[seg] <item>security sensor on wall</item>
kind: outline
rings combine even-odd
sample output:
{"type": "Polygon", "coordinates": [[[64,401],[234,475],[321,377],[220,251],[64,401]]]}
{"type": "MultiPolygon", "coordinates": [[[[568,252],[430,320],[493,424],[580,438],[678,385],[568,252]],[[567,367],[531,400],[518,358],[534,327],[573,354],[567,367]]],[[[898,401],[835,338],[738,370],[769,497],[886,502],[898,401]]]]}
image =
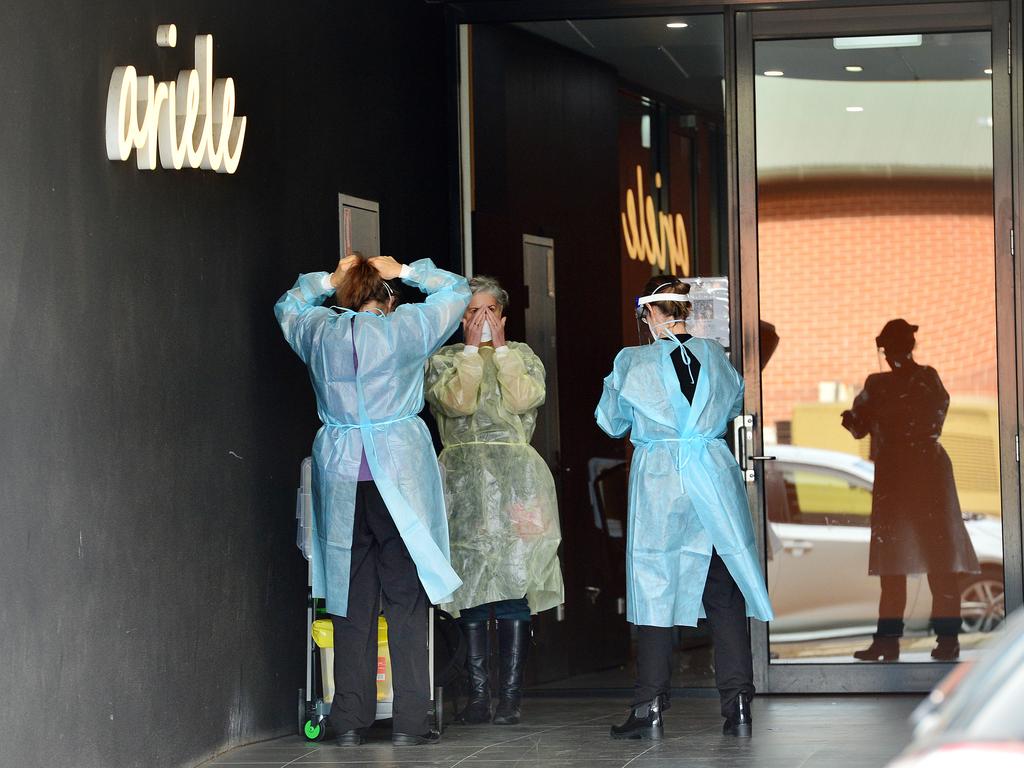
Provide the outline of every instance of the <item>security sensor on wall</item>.
{"type": "Polygon", "coordinates": [[[168,47],[172,48],[176,47],[177,41],[177,32],[176,25],[171,24],[157,26],[156,40],[158,47],[168,47]]]}

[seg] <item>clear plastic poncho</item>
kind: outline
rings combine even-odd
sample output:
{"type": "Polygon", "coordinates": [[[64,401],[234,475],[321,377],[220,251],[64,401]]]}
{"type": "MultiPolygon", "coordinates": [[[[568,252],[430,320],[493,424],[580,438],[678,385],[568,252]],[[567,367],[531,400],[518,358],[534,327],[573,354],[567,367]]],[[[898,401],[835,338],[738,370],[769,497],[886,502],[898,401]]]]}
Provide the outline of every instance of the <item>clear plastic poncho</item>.
{"type": "Polygon", "coordinates": [[[464,582],[444,608],[456,615],[462,610],[496,601],[526,597],[533,613],[555,607],[563,601],[563,583],[557,552],[561,538],[554,481],[547,464],[530,444],[538,409],[545,400],[545,374],[542,362],[526,344],[512,343],[497,351],[487,346],[468,354],[463,344],[445,347],[432,357],[428,366],[425,396],[436,419],[444,447],[439,459],[442,469],[449,523],[451,563],[464,582]]]}

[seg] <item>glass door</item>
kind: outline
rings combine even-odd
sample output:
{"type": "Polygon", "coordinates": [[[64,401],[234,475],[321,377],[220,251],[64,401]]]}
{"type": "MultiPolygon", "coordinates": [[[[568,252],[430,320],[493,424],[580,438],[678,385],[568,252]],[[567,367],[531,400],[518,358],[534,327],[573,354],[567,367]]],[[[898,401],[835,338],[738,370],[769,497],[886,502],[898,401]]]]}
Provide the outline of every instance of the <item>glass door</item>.
{"type": "Polygon", "coordinates": [[[741,269],[749,428],[752,503],[761,516],[767,579],[777,618],[754,629],[761,686],[771,690],[925,690],[958,660],[970,658],[1020,597],[1003,585],[1020,584],[1020,573],[1005,574],[1007,545],[1019,549],[1016,380],[1010,209],[1007,8],[995,2],[824,11],[779,11],[737,15],[737,58],[741,269]]]}

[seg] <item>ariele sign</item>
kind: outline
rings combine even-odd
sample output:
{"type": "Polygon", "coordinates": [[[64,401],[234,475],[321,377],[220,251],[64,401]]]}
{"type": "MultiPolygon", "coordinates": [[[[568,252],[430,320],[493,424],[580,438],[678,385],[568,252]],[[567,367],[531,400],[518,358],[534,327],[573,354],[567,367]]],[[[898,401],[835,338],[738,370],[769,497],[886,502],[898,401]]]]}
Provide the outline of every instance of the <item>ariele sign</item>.
{"type": "MultiPolygon", "coordinates": [[[[108,93],[106,113],[106,149],[109,160],[127,161],[134,148],[138,169],[156,170],[157,160],[164,169],[200,168],[225,173],[235,173],[241,156],[246,128],[246,116],[235,116],[235,87],[232,78],[213,79],[213,35],[198,35],[195,39],[195,68],[181,71],[175,81],[157,83],[152,75],[139,75],[134,66],[118,66],[112,73],[108,93]]],[[[176,47],[176,29],[173,24],[158,27],[157,44],[162,47],[176,47]]]]}
{"type": "MultiPolygon", "coordinates": [[[[690,275],[691,264],[688,240],[685,223],[681,213],[672,214],[656,210],[653,197],[644,193],[645,188],[642,167],[636,165],[636,191],[627,188],[625,211],[621,212],[621,228],[629,260],[645,261],[662,271],[685,277],[690,275]]],[[[660,189],[662,184],[660,174],[656,174],[655,186],[660,189]]]]}

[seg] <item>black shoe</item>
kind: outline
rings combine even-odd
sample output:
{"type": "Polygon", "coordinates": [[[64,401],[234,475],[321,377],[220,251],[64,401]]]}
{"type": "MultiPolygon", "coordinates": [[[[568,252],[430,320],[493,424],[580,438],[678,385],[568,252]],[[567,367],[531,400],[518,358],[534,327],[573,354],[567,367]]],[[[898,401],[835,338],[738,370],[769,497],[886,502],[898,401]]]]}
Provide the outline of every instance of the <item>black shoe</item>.
{"type": "Polygon", "coordinates": [[[737,697],[732,713],[725,720],[723,727],[723,735],[736,736],[742,738],[750,738],[752,734],[751,697],[749,693],[740,693],[737,697]]]}
{"type": "Polygon", "coordinates": [[[651,701],[638,704],[633,707],[627,720],[620,726],[612,726],[610,730],[610,737],[617,740],[626,739],[640,739],[661,740],[663,736],[663,713],[666,708],[664,696],[657,696],[651,701]]]}
{"type": "Polygon", "coordinates": [[[960,647],[957,635],[949,636],[940,635],[937,639],[936,647],[931,651],[931,657],[936,660],[943,661],[954,661],[958,659],[960,654],[960,647]]]}
{"type": "Polygon", "coordinates": [[[513,725],[519,723],[521,714],[522,683],[531,635],[531,622],[527,620],[514,620],[498,619],[499,654],[501,659],[499,699],[493,721],[497,725],[513,725]]]}
{"type": "Polygon", "coordinates": [[[479,724],[491,722],[491,695],[489,679],[489,641],[488,622],[459,622],[467,640],[468,700],[467,706],[456,718],[458,722],[466,724],[479,724]]]}
{"type": "Polygon", "coordinates": [[[392,734],[392,742],[394,746],[415,746],[435,744],[439,743],[441,739],[440,732],[431,730],[422,735],[408,734],[396,732],[392,734]]]}
{"type": "Polygon", "coordinates": [[[366,730],[362,728],[358,728],[343,732],[334,739],[337,746],[355,746],[362,745],[366,740],[366,730]]]}
{"type": "Polygon", "coordinates": [[[869,647],[863,650],[857,651],[853,654],[853,658],[863,661],[898,661],[900,653],[900,638],[875,634],[869,647]]]}

